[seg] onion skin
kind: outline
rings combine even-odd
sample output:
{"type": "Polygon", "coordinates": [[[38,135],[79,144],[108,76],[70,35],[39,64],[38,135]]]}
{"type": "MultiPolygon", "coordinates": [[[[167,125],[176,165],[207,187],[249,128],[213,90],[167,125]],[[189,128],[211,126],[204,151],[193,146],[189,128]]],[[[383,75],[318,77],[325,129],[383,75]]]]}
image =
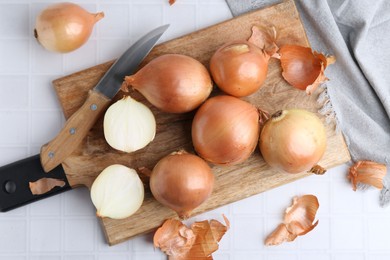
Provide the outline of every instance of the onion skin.
{"type": "Polygon", "coordinates": [[[203,103],[211,93],[213,85],[210,75],[205,66],[198,61],[188,56],[177,54],[165,54],[154,59],[147,64],[135,74],[125,78],[125,85],[130,86],[134,89],[138,90],[149,102],[164,112],[177,113],[185,113],[193,110],[203,103]]]}
{"type": "Polygon", "coordinates": [[[37,16],[34,32],[35,37],[42,46],[48,50],[55,52],[65,53],[70,52],[82,46],[89,38],[92,32],[95,23],[104,17],[104,13],[101,12],[94,14],[88,12],[76,4],[70,3],[57,3],[49,6],[45,9],[37,16]]]}
{"type": "Polygon", "coordinates": [[[267,76],[269,56],[255,45],[247,41],[234,41],[226,44],[221,47],[215,52],[210,61],[210,71],[213,79],[219,88],[226,93],[236,97],[240,97],[247,96],[256,92],[263,84],[267,76]]]}
{"type": "Polygon", "coordinates": [[[211,195],[214,184],[214,176],[208,164],[198,156],[181,151],[182,152],[173,153],[161,159],[156,165],[151,173],[150,182],[150,188],[153,195],[159,202],[177,212],[180,218],[184,219],[188,218],[192,211],[194,209],[200,205],[211,195]]]}
{"type": "Polygon", "coordinates": [[[200,107],[194,117],[192,125],[192,141],[195,149],[198,154],[207,161],[220,165],[234,165],[242,162],[249,158],[256,147],[258,141],[259,131],[259,114],[257,109],[252,104],[231,96],[223,95],[210,98],[200,107]]]}
{"type": "Polygon", "coordinates": [[[270,166],[282,171],[289,173],[297,173],[310,170],[314,166],[315,166],[322,157],[326,148],[326,131],[324,126],[320,119],[314,114],[308,111],[301,109],[291,109],[289,110],[282,110],[275,113],[266,123],[262,129],[259,141],[259,147],[264,159],[270,166]]]}

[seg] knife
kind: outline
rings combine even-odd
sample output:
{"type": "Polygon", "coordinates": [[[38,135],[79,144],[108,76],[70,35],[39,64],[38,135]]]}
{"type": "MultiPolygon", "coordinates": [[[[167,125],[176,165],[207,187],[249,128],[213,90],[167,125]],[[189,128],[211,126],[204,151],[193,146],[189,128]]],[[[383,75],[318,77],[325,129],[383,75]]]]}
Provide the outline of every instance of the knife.
{"type": "Polygon", "coordinates": [[[98,83],[89,93],[85,102],[67,121],[62,129],[56,137],[48,143],[42,146],[40,154],[41,162],[44,170],[48,172],[56,167],[68,156],[75,150],[87,134],[98,118],[101,113],[106,109],[112,99],[120,89],[122,83],[125,76],[133,74],[136,70],[141,62],[151,50],[157,41],[170,25],[164,25],[150,32],[141,38],[134,44],[115,62],[98,83]]]}
{"type": "Polygon", "coordinates": [[[42,146],[40,154],[0,167],[0,211],[4,212],[15,208],[62,192],[71,189],[64,170],[61,164],[80,144],[99,117],[108,106],[111,100],[119,91],[125,75],[133,75],[142,61],[148,54],[170,25],[165,25],[152,30],[137,41],[128,49],[116,61],[101,79],[98,83],[89,93],[85,102],[67,121],[62,129],[56,137],[48,143],[42,146]],[[64,181],[64,185],[60,187],[55,187],[48,192],[38,195],[33,195],[28,184],[46,177],[64,181]]]}

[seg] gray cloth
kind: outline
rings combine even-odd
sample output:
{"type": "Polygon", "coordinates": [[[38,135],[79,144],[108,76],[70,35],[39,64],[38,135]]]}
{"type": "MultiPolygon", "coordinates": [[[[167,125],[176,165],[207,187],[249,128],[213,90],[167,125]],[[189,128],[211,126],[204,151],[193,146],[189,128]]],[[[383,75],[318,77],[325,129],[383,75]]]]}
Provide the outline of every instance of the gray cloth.
{"type": "MultiPolygon", "coordinates": [[[[330,116],[335,115],[338,126],[344,134],[349,150],[354,161],[363,160],[372,160],[389,165],[390,161],[390,1],[386,0],[295,0],[296,4],[301,17],[311,45],[312,49],[336,56],[336,63],[328,67],[325,72],[326,76],[331,79],[325,85],[327,96],[331,101],[321,111],[330,116]]],[[[226,0],[234,16],[242,13],[278,2],[274,0],[226,0]]],[[[381,193],[381,201],[382,205],[388,204],[390,200],[390,177],[388,173],[384,181],[385,187],[381,193]]]]}

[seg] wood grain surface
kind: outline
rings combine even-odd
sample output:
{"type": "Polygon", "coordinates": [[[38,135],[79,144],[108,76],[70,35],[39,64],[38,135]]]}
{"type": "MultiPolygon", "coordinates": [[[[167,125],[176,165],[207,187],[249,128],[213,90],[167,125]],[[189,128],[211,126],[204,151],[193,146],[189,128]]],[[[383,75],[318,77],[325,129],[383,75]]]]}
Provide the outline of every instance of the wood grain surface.
{"type": "MultiPolygon", "coordinates": [[[[160,112],[150,104],[138,92],[132,92],[131,96],[149,106],[155,115],[157,122],[157,132],[155,140],[142,150],[129,154],[122,153],[110,148],[104,139],[102,127],[102,118],[100,118],[78,149],[69,157],[63,163],[71,187],[85,186],[89,188],[98,174],[107,166],[117,163],[136,169],[143,167],[151,168],[164,156],[181,148],[193,153],[191,138],[191,122],[194,112],[179,115],[160,112]]],[[[179,53],[194,57],[207,66],[211,56],[218,47],[231,40],[246,39],[250,36],[252,26],[256,24],[263,26],[275,26],[279,36],[277,42],[280,46],[287,43],[308,46],[309,44],[297,10],[293,1],[289,0],[277,5],[252,12],[156,46],[145,60],[143,65],[155,57],[167,53],[179,53]]],[[[211,197],[192,213],[195,215],[234,202],[310,175],[308,173],[288,174],[278,172],[270,168],[263,160],[257,148],[253,155],[245,162],[235,166],[211,166],[216,178],[215,187],[211,197]]],[[[301,91],[292,88],[282,79],[279,61],[272,59],[269,65],[269,70],[266,82],[258,92],[244,99],[271,113],[283,108],[303,108],[316,112],[322,106],[316,102],[319,91],[310,96],[301,91]]],[[[114,220],[106,218],[101,220],[108,243],[112,245],[122,242],[136,235],[152,231],[162,224],[165,219],[177,216],[174,212],[157,202],[152,196],[145,182],[146,191],[144,203],[138,212],[129,218],[121,220],[114,220]]],[[[57,79],[53,83],[61,104],[65,117],[69,118],[84,102],[90,89],[95,85],[113,63],[112,61],[57,79]]],[[[341,133],[335,133],[333,122],[326,124],[328,141],[327,150],[320,164],[328,168],[350,161],[350,156],[341,133]]],[[[212,95],[221,94],[216,88],[212,95]]],[[[121,98],[124,93],[119,93],[115,99],[121,98]]]]}

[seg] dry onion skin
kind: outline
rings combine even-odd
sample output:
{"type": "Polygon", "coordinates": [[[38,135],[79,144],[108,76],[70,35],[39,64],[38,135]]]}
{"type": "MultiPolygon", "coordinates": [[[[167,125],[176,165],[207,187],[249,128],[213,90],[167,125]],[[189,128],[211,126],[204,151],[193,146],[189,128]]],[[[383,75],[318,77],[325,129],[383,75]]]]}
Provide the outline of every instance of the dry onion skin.
{"type": "Polygon", "coordinates": [[[42,46],[46,49],[55,52],[66,53],[77,49],[83,45],[89,38],[92,32],[94,25],[105,16],[103,12],[93,13],[88,12],[77,4],[69,3],[60,3],[51,5],[46,8],[37,16],[35,25],[34,34],[35,37],[42,46]]]}
{"type": "Polygon", "coordinates": [[[317,211],[319,207],[319,203],[317,197],[313,195],[304,195],[300,197],[294,197],[292,206],[291,206],[286,209],[283,223],[279,224],[277,228],[267,237],[265,241],[265,245],[269,246],[278,245],[284,242],[289,242],[294,241],[297,236],[301,236],[306,234],[315,228],[318,224],[318,220],[314,223],[315,218],[317,211]]]}
{"type": "Polygon", "coordinates": [[[202,158],[184,151],[180,151],[168,155],[162,158],[155,166],[152,171],[150,178],[150,188],[153,195],[157,201],[176,212],[181,219],[185,219],[189,217],[194,209],[199,206],[211,195],[214,185],[214,176],[210,167],[202,158]]]}
{"type": "Polygon", "coordinates": [[[368,186],[372,186],[378,189],[383,189],[384,185],[383,184],[383,179],[387,173],[387,169],[386,165],[382,164],[372,161],[359,161],[349,168],[348,178],[351,182],[354,192],[358,189],[363,189],[368,186]]]}
{"type": "Polygon", "coordinates": [[[33,195],[41,195],[46,193],[50,191],[56,187],[62,187],[66,185],[65,181],[61,180],[62,179],[48,178],[45,177],[33,182],[29,182],[29,186],[30,190],[33,195]]]}
{"type": "Polygon", "coordinates": [[[281,65],[283,71],[282,74],[283,78],[291,85],[296,88],[301,90],[305,90],[308,95],[312,94],[318,86],[328,80],[324,73],[327,66],[335,62],[334,56],[326,56],[321,53],[313,52],[311,48],[295,45],[285,45],[280,48],[279,52],[281,65]]]}
{"type": "Polygon", "coordinates": [[[97,210],[97,216],[102,217],[108,217],[114,219],[123,219],[128,217],[135,213],[142,205],[144,197],[144,186],[136,171],[123,165],[115,164],[109,166],[102,171],[95,180],[92,185],[90,193],[92,201],[97,210]]]}
{"type": "Polygon", "coordinates": [[[144,66],[136,74],[126,77],[121,89],[127,93],[131,88],[138,91],[152,104],[156,107],[165,112],[176,113],[183,113],[191,111],[195,109],[203,103],[211,93],[213,87],[211,78],[209,73],[205,66],[195,59],[188,56],[177,54],[165,54],[154,59],[144,66]]]}
{"type": "Polygon", "coordinates": [[[259,113],[256,107],[247,102],[235,97],[224,95],[210,98],[199,108],[194,117],[192,124],[192,141],[195,149],[198,154],[207,161],[219,165],[234,165],[243,162],[248,159],[253,152],[257,145],[259,132],[259,113]]]}
{"type": "Polygon", "coordinates": [[[326,131],[324,125],[317,115],[306,110],[302,109],[279,110],[271,116],[262,129],[259,140],[259,145],[261,153],[265,161],[272,167],[281,171],[289,173],[299,173],[305,171],[310,171],[319,161],[322,158],[326,148],[326,131]]]}
{"type": "Polygon", "coordinates": [[[179,221],[174,219],[168,219],[163,224],[156,232],[153,239],[154,246],[161,249],[164,253],[168,255],[170,260],[206,259],[213,259],[212,254],[219,249],[218,243],[230,227],[229,220],[223,215],[225,225],[217,220],[213,219],[209,221],[206,220],[193,223],[190,228],[189,228],[179,221]]]}

